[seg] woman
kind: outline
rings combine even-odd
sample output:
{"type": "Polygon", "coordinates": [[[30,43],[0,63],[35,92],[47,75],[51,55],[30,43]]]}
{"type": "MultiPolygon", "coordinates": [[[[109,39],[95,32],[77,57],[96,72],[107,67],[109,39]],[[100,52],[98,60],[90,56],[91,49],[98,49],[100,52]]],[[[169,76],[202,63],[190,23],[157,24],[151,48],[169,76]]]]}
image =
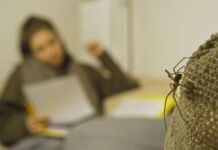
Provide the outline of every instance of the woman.
{"type": "Polygon", "coordinates": [[[103,70],[97,70],[94,68],[87,65],[79,64],[68,54],[63,42],[54,26],[49,21],[39,17],[30,17],[23,25],[20,35],[20,50],[23,60],[18,66],[12,74],[1,97],[0,113],[3,115],[0,118],[0,140],[7,146],[11,145],[24,138],[37,133],[40,132],[41,126],[47,126],[49,123],[49,117],[37,114],[33,116],[28,115],[26,106],[27,100],[21,89],[27,84],[66,75],[70,73],[78,74],[88,91],[90,91],[90,96],[94,105],[99,113],[101,113],[102,107],[101,108],[102,101],[105,97],[128,89],[134,88],[138,86],[137,82],[127,77],[119,68],[105,51],[101,45],[97,43],[90,43],[86,46],[89,51],[94,56],[100,61],[104,68],[103,70]]]}

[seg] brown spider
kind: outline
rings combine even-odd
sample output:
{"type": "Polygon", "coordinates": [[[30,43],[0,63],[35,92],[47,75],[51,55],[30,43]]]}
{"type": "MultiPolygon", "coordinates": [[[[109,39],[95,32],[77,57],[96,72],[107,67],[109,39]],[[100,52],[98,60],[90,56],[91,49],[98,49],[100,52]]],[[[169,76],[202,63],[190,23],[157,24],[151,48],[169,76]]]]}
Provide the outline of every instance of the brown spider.
{"type": "Polygon", "coordinates": [[[183,120],[186,122],[182,114],[181,109],[180,109],[176,99],[176,92],[179,86],[183,86],[180,84],[181,78],[182,80],[183,75],[181,71],[185,66],[180,67],[177,71],[176,69],[180,63],[184,61],[186,59],[193,58],[191,57],[185,57],[177,63],[173,68],[173,73],[171,73],[167,70],[165,68],[165,71],[170,79],[175,82],[173,83],[171,83],[170,86],[171,90],[170,91],[167,95],[165,99],[164,110],[164,121],[166,130],[167,130],[166,115],[166,106],[168,98],[172,93],[173,98],[175,102],[179,112],[183,120]]]}

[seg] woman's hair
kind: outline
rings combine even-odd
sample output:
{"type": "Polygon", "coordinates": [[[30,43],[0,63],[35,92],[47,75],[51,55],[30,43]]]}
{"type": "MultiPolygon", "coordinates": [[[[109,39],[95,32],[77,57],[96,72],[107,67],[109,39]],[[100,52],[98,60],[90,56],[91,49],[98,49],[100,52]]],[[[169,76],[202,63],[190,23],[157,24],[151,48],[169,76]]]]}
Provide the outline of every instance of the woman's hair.
{"type": "MultiPolygon", "coordinates": [[[[55,33],[58,37],[59,38],[58,32],[57,31],[53,24],[48,20],[44,18],[36,16],[31,16],[25,21],[21,28],[20,34],[19,41],[20,52],[22,56],[25,60],[26,57],[33,55],[31,54],[30,41],[31,39],[34,34],[43,29],[47,29],[55,33]]],[[[66,50],[62,41],[63,40],[60,40],[64,51],[65,53],[65,57],[64,64],[62,65],[66,66],[69,62],[70,61],[72,61],[71,57],[67,54],[66,50]]]]}
{"type": "Polygon", "coordinates": [[[57,31],[51,22],[46,19],[40,17],[32,16],[26,20],[22,26],[20,33],[19,46],[20,46],[21,54],[24,58],[27,56],[31,55],[30,41],[33,35],[39,31],[43,29],[47,29],[50,30],[56,34],[57,34],[57,31]]]}

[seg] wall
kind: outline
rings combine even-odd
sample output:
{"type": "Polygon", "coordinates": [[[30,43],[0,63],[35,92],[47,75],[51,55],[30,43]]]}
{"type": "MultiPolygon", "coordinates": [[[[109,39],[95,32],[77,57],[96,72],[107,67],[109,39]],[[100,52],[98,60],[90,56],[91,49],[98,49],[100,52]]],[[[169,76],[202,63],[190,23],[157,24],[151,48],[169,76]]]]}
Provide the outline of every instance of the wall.
{"type": "MultiPolygon", "coordinates": [[[[128,20],[127,5],[126,0],[81,0],[79,4],[79,32],[80,32],[79,36],[81,49],[83,49],[83,44],[88,41],[98,41],[102,43],[120,66],[126,71],[130,69],[128,65],[128,40],[127,42],[128,33],[127,18],[128,20]]],[[[81,52],[76,54],[79,55],[80,60],[88,62],[89,64],[98,65],[98,62],[89,55],[83,51],[79,51],[81,52]]]]}
{"type": "Polygon", "coordinates": [[[78,40],[77,36],[78,32],[77,28],[78,20],[77,22],[78,17],[77,10],[77,0],[36,0],[32,1],[28,0],[21,0],[17,1],[11,0],[0,0],[0,17],[1,20],[0,37],[0,83],[6,80],[7,76],[11,71],[15,65],[19,60],[18,49],[17,44],[18,34],[18,30],[21,24],[30,14],[34,14],[43,15],[55,22],[55,24],[60,31],[62,36],[66,42],[69,49],[71,53],[78,51],[78,40]]]}
{"type": "MultiPolygon", "coordinates": [[[[164,69],[171,69],[180,59],[186,56],[190,56],[195,49],[202,43],[213,33],[217,32],[218,26],[218,10],[216,7],[218,4],[218,0],[191,0],[163,0],[128,0],[130,9],[128,13],[130,15],[128,27],[130,29],[128,34],[126,33],[119,33],[121,37],[119,42],[119,36],[115,37],[119,26],[116,26],[116,20],[120,20],[118,15],[113,21],[112,17],[108,30],[108,25],[105,26],[107,31],[104,33],[112,35],[109,48],[112,47],[111,52],[122,66],[128,68],[128,59],[130,57],[133,73],[138,76],[160,78],[167,78],[164,69]],[[121,48],[126,46],[121,44],[125,34],[129,35],[131,39],[128,44],[128,49],[131,48],[130,56],[128,56],[126,50],[121,48]]],[[[18,28],[25,18],[30,14],[39,14],[44,15],[52,19],[56,24],[67,44],[71,52],[77,56],[77,58],[81,57],[81,33],[83,32],[79,24],[81,20],[78,9],[81,4],[82,0],[53,0],[52,2],[48,0],[39,0],[35,1],[23,0],[16,1],[8,0],[0,0],[0,17],[1,21],[0,38],[0,52],[1,56],[0,67],[0,83],[5,80],[7,76],[19,59],[17,44],[17,38],[18,28]]],[[[111,15],[115,15],[113,9],[111,15]]],[[[87,3],[92,1],[87,0],[87,3]]]]}
{"type": "Polygon", "coordinates": [[[174,65],[182,58],[186,56],[190,56],[197,48],[197,47],[207,39],[208,39],[211,34],[218,31],[218,10],[217,8],[218,4],[217,0],[147,0],[131,0],[131,7],[133,14],[133,20],[132,24],[133,28],[133,38],[134,64],[134,71],[136,75],[142,76],[146,76],[158,78],[165,78],[166,76],[164,69],[168,69],[171,70],[174,65]]]}

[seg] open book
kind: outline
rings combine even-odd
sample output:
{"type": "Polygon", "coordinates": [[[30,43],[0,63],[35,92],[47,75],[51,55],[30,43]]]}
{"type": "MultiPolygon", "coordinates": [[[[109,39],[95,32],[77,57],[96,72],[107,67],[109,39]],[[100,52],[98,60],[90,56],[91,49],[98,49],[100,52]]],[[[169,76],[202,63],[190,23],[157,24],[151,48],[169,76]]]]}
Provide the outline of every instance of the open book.
{"type": "Polygon", "coordinates": [[[96,114],[95,109],[91,103],[89,98],[79,78],[75,75],[71,75],[62,77],[35,83],[27,85],[23,88],[26,95],[28,99],[32,105],[35,111],[46,115],[50,118],[52,125],[73,125],[78,123],[84,120],[92,117],[96,114]]]}

